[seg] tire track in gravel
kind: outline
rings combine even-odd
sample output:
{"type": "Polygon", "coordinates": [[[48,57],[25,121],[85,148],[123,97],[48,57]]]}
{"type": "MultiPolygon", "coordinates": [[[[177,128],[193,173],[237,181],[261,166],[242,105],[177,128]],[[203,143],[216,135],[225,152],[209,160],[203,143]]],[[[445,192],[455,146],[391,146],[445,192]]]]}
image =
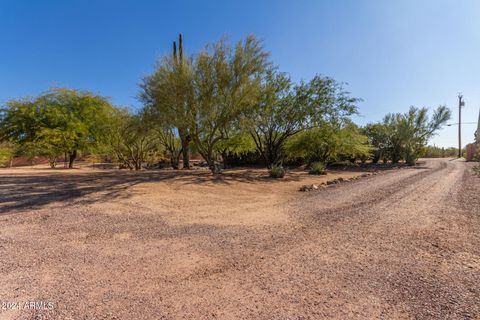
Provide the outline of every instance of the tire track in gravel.
{"type": "Polygon", "coordinates": [[[287,206],[290,212],[290,223],[255,226],[196,224],[170,225],[160,215],[137,204],[122,208],[121,216],[109,216],[89,206],[70,208],[88,224],[61,224],[49,231],[62,242],[70,239],[70,233],[91,234],[81,243],[73,242],[62,251],[50,251],[53,257],[68,260],[63,277],[50,287],[44,286],[38,294],[60,298],[75,309],[70,310],[58,308],[50,319],[65,319],[75,313],[89,319],[115,319],[104,312],[111,311],[117,318],[158,319],[327,319],[478,319],[480,315],[480,240],[478,234],[480,219],[463,204],[467,201],[480,201],[472,196],[479,190],[465,184],[476,184],[463,161],[429,160],[417,168],[395,170],[337,185],[299,196],[287,206]],[[132,241],[118,241],[116,250],[106,255],[103,246],[112,242],[103,235],[122,231],[132,233],[132,241]],[[89,261],[98,273],[90,271],[84,261],[89,261]],[[104,261],[96,261],[96,251],[103,254],[104,261]],[[108,302],[111,309],[102,308],[102,298],[108,302]],[[88,308],[77,304],[78,298],[88,304],[88,308]],[[139,269],[128,278],[122,273],[139,269]],[[111,267],[116,269],[114,278],[107,272],[111,267]],[[72,271],[76,263],[81,266],[80,271],[72,271]],[[87,292],[94,287],[97,291],[87,292]]]}
{"type": "Polygon", "coordinates": [[[246,292],[250,291],[264,297],[265,308],[254,311],[250,310],[251,317],[270,318],[302,314],[308,318],[308,311],[323,317],[348,318],[433,318],[456,317],[465,314],[477,314],[473,306],[478,296],[463,294],[476,288],[462,288],[456,283],[451,284],[443,276],[435,274],[442,258],[431,256],[425,257],[424,247],[430,245],[431,235],[439,232],[436,223],[442,220],[435,212],[449,213],[448,199],[455,196],[453,189],[459,184],[464,174],[464,163],[437,161],[429,161],[425,168],[375,176],[310,194],[290,206],[295,209],[291,215],[301,222],[300,226],[263,230],[272,238],[257,246],[252,243],[260,239],[251,233],[241,251],[221,251],[224,258],[212,273],[205,272],[192,279],[201,283],[205,281],[228,282],[233,278],[242,279],[240,286],[246,292]],[[279,297],[273,293],[277,290],[282,290],[290,293],[279,297]],[[348,192],[366,187],[351,198],[348,192]],[[296,301],[296,296],[307,297],[306,301],[296,301]],[[284,283],[286,277],[297,283],[284,283]],[[294,299],[296,307],[288,309],[294,299]],[[367,296],[363,301],[358,294],[367,296]]]}

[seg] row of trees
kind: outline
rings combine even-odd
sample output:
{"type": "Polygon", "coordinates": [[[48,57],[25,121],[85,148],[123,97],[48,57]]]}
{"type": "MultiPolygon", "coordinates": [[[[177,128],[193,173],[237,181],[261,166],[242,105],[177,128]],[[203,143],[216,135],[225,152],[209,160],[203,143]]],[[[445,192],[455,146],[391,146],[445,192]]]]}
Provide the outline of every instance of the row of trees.
{"type": "Polygon", "coordinates": [[[365,134],[369,137],[369,143],[374,150],[372,159],[374,163],[378,162],[381,158],[385,162],[389,160],[396,164],[401,160],[405,160],[407,164],[413,165],[418,157],[422,155],[429,140],[451,117],[451,112],[444,106],[439,106],[434,112],[432,117],[428,117],[428,108],[421,108],[411,107],[407,113],[396,113],[386,115],[382,122],[367,125],[364,129],[365,134]]]}
{"type": "Polygon", "coordinates": [[[48,157],[53,168],[62,155],[72,167],[79,151],[100,155],[131,169],[140,169],[144,164],[168,160],[173,168],[180,169],[180,158],[185,169],[190,168],[190,157],[192,153],[200,154],[214,173],[218,173],[229,158],[244,159],[248,157],[270,168],[281,165],[286,161],[298,163],[322,162],[327,164],[339,160],[380,160],[397,162],[403,160],[413,165],[430,138],[450,117],[450,112],[444,107],[439,107],[430,119],[426,108],[411,108],[407,114],[388,114],[383,121],[360,128],[351,121],[351,116],[357,113],[358,99],[353,97],[334,79],[317,75],[308,82],[295,83],[271,63],[261,43],[253,36],[248,36],[232,47],[224,39],[206,47],[199,54],[187,56],[184,52],[181,35],[178,44],[174,42],[171,54],[164,57],[159,61],[153,73],[141,81],[139,98],[144,108],[133,114],[125,109],[115,107],[104,97],[90,93],[66,89],[53,89],[38,97],[9,101],[0,113],[0,140],[14,148],[16,154],[41,155],[48,157]]]}
{"type": "MultiPolygon", "coordinates": [[[[423,156],[427,158],[453,158],[458,156],[458,148],[452,147],[447,148],[435,146],[428,146],[424,148],[423,156]]],[[[462,150],[462,153],[464,153],[464,150],[462,150]]]]}

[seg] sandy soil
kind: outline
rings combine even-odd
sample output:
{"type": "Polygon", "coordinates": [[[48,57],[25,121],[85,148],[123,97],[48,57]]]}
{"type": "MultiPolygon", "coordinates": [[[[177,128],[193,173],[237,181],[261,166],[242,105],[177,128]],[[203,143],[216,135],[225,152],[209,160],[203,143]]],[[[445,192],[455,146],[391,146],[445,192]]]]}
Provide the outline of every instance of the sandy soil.
{"type": "Polygon", "coordinates": [[[0,311],[0,319],[318,319],[326,318],[347,319],[480,319],[480,178],[473,175],[470,164],[455,160],[428,160],[416,168],[394,170],[306,193],[296,191],[301,184],[318,183],[339,176],[346,178],[358,176],[361,172],[332,172],[327,176],[313,177],[300,172],[292,172],[285,181],[270,180],[261,170],[234,170],[216,180],[204,171],[187,172],[160,171],[140,173],[81,169],[68,171],[37,168],[0,170],[0,301],[14,303],[0,311]],[[31,301],[53,304],[29,309],[24,304],[31,301]]]}

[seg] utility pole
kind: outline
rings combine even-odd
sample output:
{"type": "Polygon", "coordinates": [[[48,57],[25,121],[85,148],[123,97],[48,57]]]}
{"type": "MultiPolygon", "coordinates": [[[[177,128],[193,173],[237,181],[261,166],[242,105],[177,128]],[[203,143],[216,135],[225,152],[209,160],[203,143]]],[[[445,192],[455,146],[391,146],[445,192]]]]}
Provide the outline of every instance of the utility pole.
{"type": "Polygon", "coordinates": [[[462,153],[461,134],[461,109],[465,104],[464,100],[463,102],[463,97],[461,93],[458,94],[459,104],[459,112],[458,131],[458,140],[459,144],[458,157],[460,158],[462,157],[462,153]]]}

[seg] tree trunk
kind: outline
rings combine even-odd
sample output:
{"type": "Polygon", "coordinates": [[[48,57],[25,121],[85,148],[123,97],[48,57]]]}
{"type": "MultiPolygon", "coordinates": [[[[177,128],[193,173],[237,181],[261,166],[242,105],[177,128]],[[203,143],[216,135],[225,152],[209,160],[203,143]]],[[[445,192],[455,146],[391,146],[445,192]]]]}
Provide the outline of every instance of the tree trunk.
{"type": "Polygon", "coordinates": [[[171,165],[172,169],[177,170],[179,169],[179,165],[178,161],[175,160],[177,159],[171,158],[171,165]]]}
{"type": "Polygon", "coordinates": [[[77,150],[75,150],[70,154],[69,159],[69,164],[68,168],[73,168],[73,165],[75,160],[77,156],[77,150]]]}
{"type": "Polygon", "coordinates": [[[190,141],[190,137],[188,134],[187,136],[181,138],[182,148],[183,168],[184,169],[190,169],[190,146],[189,148],[190,141]]]}
{"type": "Polygon", "coordinates": [[[55,157],[54,158],[50,158],[49,160],[50,166],[53,170],[56,166],[57,162],[57,158],[55,157]]]}
{"type": "Polygon", "coordinates": [[[221,169],[218,163],[216,162],[211,150],[210,150],[207,155],[206,160],[210,170],[211,170],[212,174],[216,175],[221,173],[221,169]]]}
{"type": "Polygon", "coordinates": [[[179,168],[179,158],[180,154],[176,155],[175,152],[171,152],[170,161],[172,169],[178,170],[179,168]]]}
{"type": "Polygon", "coordinates": [[[228,154],[226,151],[223,151],[221,155],[222,159],[223,167],[223,169],[226,169],[230,167],[229,163],[228,154]]]}

